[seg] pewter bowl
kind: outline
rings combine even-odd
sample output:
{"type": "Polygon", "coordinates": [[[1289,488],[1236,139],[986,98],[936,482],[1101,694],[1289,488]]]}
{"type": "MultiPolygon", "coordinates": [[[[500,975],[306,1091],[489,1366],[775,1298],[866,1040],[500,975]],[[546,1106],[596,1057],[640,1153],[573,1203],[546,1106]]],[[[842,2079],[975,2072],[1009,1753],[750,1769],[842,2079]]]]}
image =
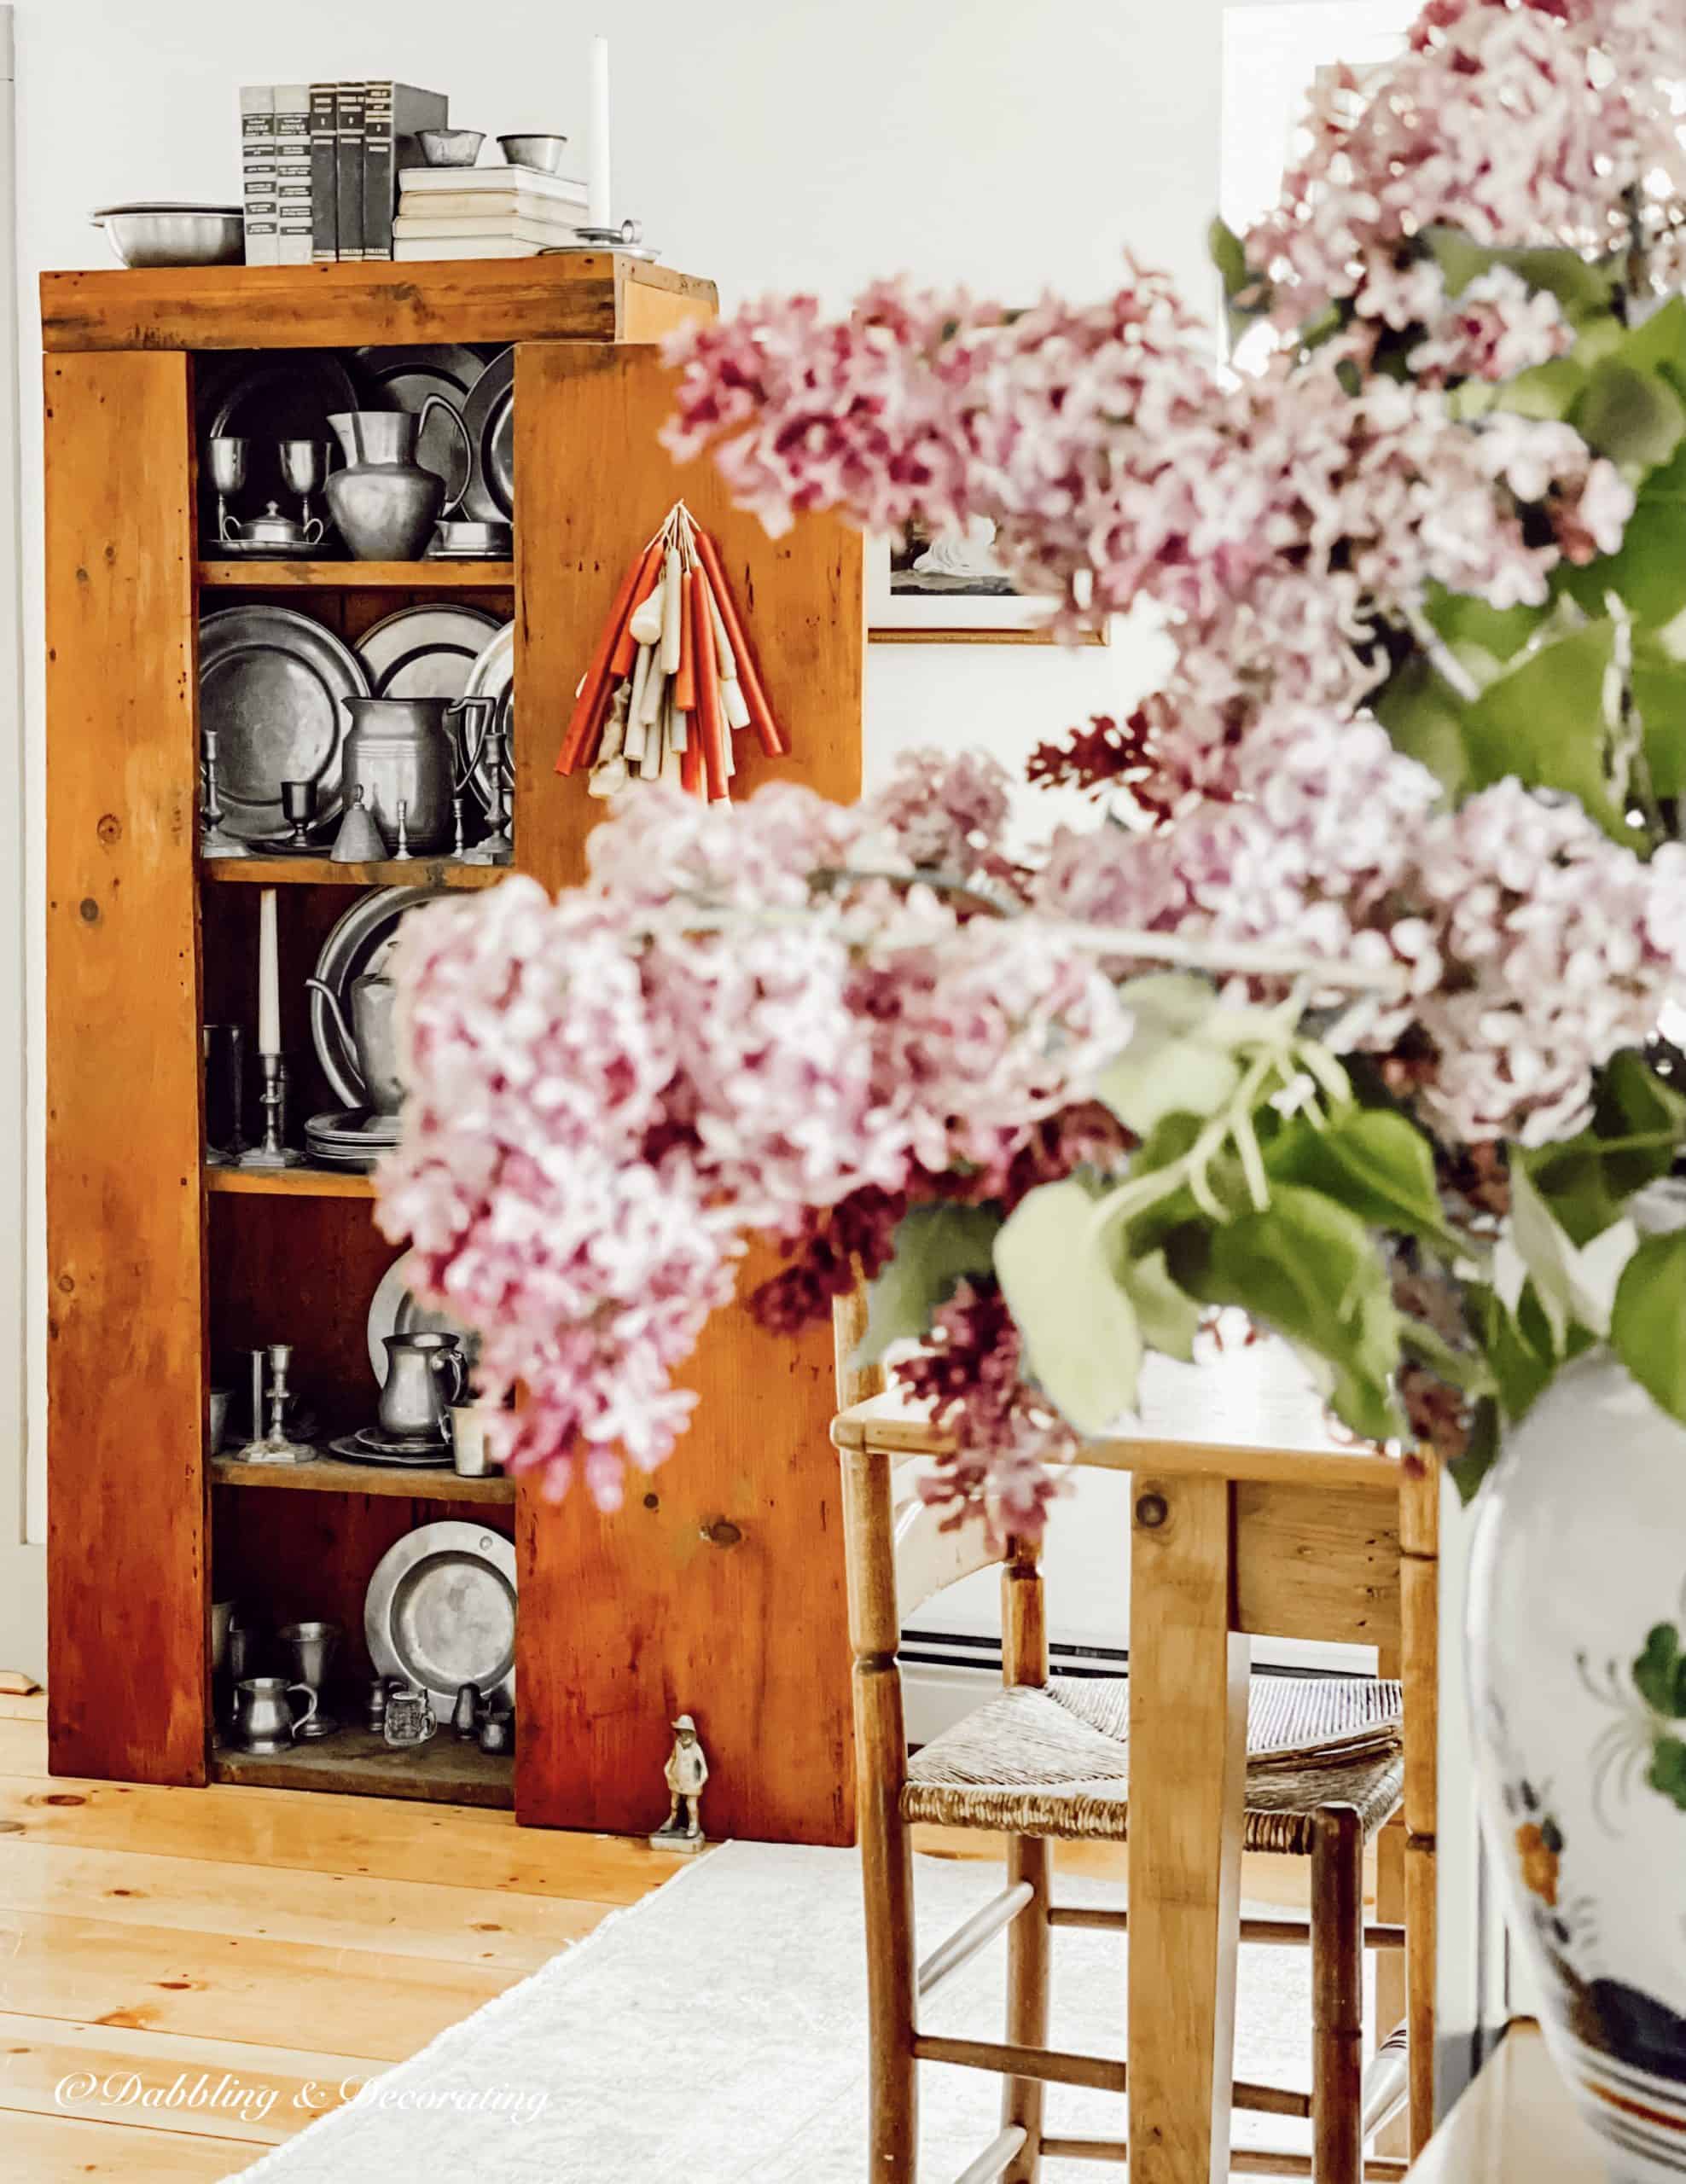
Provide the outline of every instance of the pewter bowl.
{"type": "Polygon", "coordinates": [[[119,262],[130,268],[212,265],[241,263],[244,257],[243,219],[241,208],[160,201],[103,207],[92,215],[92,224],[103,227],[119,262]]]}
{"type": "Polygon", "coordinates": [[[485,132],[465,129],[425,129],[418,131],[418,140],[424,161],[432,167],[474,167],[485,140],[485,132]]]}
{"type": "Polygon", "coordinates": [[[560,173],[567,141],[567,136],[542,134],[500,135],[498,142],[507,163],[553,173],[560,173]]]}

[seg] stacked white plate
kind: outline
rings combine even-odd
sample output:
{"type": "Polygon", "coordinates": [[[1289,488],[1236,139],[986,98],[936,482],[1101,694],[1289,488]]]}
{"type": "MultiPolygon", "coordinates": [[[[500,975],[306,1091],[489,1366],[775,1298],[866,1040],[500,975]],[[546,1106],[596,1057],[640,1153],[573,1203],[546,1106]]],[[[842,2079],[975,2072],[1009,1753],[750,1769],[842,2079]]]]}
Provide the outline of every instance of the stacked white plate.
{"type": "Polygon", "coordinates": [[[316,1165],[364,1170],[372,1167],[381,1154],[396,1146],[399,1134],[398,1118],[352,1108],[329,1112],[309,1118],[305,1126],[305,1146],[316,1165]]]}

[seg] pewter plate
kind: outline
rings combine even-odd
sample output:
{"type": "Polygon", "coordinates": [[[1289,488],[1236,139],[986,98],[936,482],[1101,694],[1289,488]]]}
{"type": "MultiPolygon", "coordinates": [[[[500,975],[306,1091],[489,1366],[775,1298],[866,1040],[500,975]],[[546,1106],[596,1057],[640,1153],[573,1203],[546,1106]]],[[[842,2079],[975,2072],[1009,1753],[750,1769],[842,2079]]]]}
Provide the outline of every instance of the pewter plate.
{"type": "Polygon", "coordinates": [[[419,1472],[430,1472],[448,1478],[456,1475],[447,1447],[437,1443],[427,1454],[386,1455],[372,1449],[354,1434],[336,1438],[328,1443],[330,1452],[346,1461],[419,1472]]]}
{"type": "Polygon", "coordinates": [[[342,749],[349,723],[341,700],[369,694],[367,677],[358,657],[330,630],[297,611],[267,603],[224,609],[203,617],[200,630],[200,726],[218,733],[218,780],[225,829],[238,839],[255,843],[287,832],[280,787],[284,780],[312,780],[317,789],[316,824],[328,822],[339,812],[342,749]]]}
{"type": "MultiPolygon", "coordinates": [[[[375,956],[392,939],[403,916],[419,903],[437,898],[444,890],[396,887],[372,892],[359,897],[328,934],[313,973],[331,988],[349,1022],[351,987],[355,979],[370,967],[375,956]]],[[[353,1048],[330,1015],[322,996],[312,989],[310,999],[311,1034],[317,1054],[330,1086],[347,1107],[367,1110],[367,1095],[353,1048]]],[[[325,1115],[317,1119],[339,1131],[348,1126],[343,1115],[325,1115]]]]}
{"type": "Polygon", "coordinates": [[[365,666],[376,696],[394,698],[441,697],[455,700],[464,694],[471,671],[500,624],[497,616],[470,607],[422,605],[400,609],[373,625],[358,642],[356,648],[365,666]]]}
{"type": "MultiPolygon", "coordinates": [[[[461,416],[467,398],[486,367],[480,354],[461,345],[440,344],[395,348],[366,347],[355,351],[359,375],[393,408],[418,415],[430,393],[440,396],[461,416]]],[[[437,412],[427,421],[417,452],[420,462],[446,481],[446,506],[454,505],[469,481],[462,439],[437,412]]]]}
{"type": "Polygon", "coordinates": [[[375,1380],[384,1386],[389,1364],[384,1345],[387,1337],[434,1331],[456,1336],[470,1374],[478,1359],[479,1336],[442,1310],[419,1302],[408,1287],[409,1253],[394,1261],[378,1286],[369,1304],[366,1333],[369,1361],[375,1380]]]}
{"type": "Polygon", "coordinates": [[[420,1526],[396,1543],[376,1566],[363,1604],[365,1641],[377,1673],[401,1676],[429,1693],[440,1716],[448,1715],[461,1685],[470,1682],[505,1705],[514,1706],[516,1574],[514,1543],[498,1532],[458,1519],[420,1526]]]}
{"type": "Polygon", "coordinates": [[[514,520],[514,348],[503,351],[487,366],[472,389],[462,412],[474,456],[474,468],[459,511],[464,517],[481,520],[514,520]]]}
{"type": "MultiPolygon", "coordinates": [[[[513,775],[509,770],[509,755],[513,751],[513,693],[515,625],[512,619],[499,626],[474,662],[462,694],[494,697],[499,703],[493,723],[504,732],[506,795],[513,791],[513,775]]],[[[483,742],[472,752],[465,752],[466,777],[488,815],[491,809],[490,775],[483,742]]]]}

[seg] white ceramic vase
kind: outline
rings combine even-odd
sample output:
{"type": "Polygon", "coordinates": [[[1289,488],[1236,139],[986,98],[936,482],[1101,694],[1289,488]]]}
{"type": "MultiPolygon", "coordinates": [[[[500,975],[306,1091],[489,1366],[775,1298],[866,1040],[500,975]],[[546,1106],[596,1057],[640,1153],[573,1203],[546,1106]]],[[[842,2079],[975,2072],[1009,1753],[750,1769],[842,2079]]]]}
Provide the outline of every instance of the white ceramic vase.
{"type": "Polygon", "coordinates": [[[1511,1932],[1533,1966],[1549,2046],[1621,2184],[1675,2184],[1686,2175],[1686,1429],[1666,1416],[1610,1355],[1596,1351],[1567,1368],[1512,1437],[1480,1497],[1467,1603],[1471,1690],[1484,1823],[1509,1892],[1511,1932]]]}

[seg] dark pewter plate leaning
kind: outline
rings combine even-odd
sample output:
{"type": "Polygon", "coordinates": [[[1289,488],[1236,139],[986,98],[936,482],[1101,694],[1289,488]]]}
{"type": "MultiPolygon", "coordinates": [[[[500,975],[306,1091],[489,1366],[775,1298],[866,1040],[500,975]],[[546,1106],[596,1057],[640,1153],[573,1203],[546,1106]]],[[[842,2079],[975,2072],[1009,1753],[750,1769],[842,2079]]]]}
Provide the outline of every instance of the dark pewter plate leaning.
{"type": "Polygon", "coordinates": [[[496,357],[476,381],[463,408],[463,418],[474,461],[460,511],[464,517],[484,521],[514,521],[514,388],[515,351],[510,347],[496,357]]]}
{"type": "Polygon", "coordinates": [[[287,832],[280,786],[287,780],[311,781],[317,786],[316,825],[332,820],[340,811],[342,749],[348,723],[342,700],[369,694],[367,676],[356,653],[327,627],[295,610],[268,603],[223,609],[203,617],[200,630],[200,726],[218,732],[218,781],[225,830],[248,844],[272,840],[287,832]]]}

